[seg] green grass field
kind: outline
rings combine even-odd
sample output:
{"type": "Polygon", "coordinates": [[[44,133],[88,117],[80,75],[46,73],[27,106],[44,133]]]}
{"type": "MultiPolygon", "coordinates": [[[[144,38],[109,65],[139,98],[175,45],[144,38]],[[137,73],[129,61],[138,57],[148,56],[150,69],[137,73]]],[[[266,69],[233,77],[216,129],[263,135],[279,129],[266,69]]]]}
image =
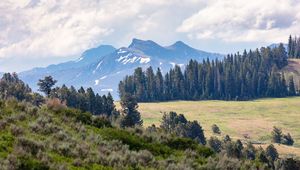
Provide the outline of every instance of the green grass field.
{"type": "Polygon", "coordinates": [[[281,128],[284,133],[290,132],[295,141],[294,147],[278,146],[279,151],[284,154],[291,153],[300,156],[300,97],[294,97],[292,98],[260,99],[261,100],[247,101],[179,101],[171,102],[149,103],[139,103],[139,111],[141,112],[145,127],[154,124],[159,125],[163,112],[175,111],[183,114],[190,120],[198,120],[204,128],[206,136],[208,137],[212,135],[211,126],[216,123],[220,128],[222,132],[222,135],[228,134],[233,138],[244,139],[245,135],[249,136],[251,141],[259,141],[269,143],[271,142],[271,132],[274,125],[281,128]]]}

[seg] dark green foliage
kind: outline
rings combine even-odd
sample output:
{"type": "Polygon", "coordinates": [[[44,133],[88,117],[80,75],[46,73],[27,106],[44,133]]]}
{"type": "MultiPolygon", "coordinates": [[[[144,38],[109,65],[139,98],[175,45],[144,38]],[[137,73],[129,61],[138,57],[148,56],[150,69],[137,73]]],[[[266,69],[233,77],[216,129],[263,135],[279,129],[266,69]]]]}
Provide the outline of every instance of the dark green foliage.
{"type": "Polygon", "coordinates": [[[196,121],[190,122],[192,121],[187,121],[183,114],[179,114],[179,115],[175,112],[171,112],[167,114],[165,112],[164,114],[161,123],[160,127],[165,131],[168,133],[174,134],[179,136],[193,139],[204,145],[206,144],[206,141],[203,130],[199,123],[196,121]]]}
{"type": "Polygon", "coordinates": [[[240,140],[235,141],[237,142],[226,142],[224,147],[227,155],[229,157],[238,158],[238,159],[242,158],[243,154],[242,153],[244,147],[243,146],[243,145],[240,140]]]}
{"type": "Polygon", "coordinates": [[[76,115],[76,119],[78,122],[82,122],[82,123],[90,125],[91,123],[92,125],[92,117],[91,113],[87,112],[83,112],[81,113],[76,115]]]}
{"type": "Polygon", "coordinates": [[[256,150],[254,146],[250,143],[249,143],[245,149],[244,147],[244,154],[245,158],[251,160],[255,160],[256,158],[256,150]]]}
{"type": "Polygon", "coordinates": [[[272,135],[272,142],[277,143],[281,143],[282,137],[282,133],[281,129],[274,126],[273,128],[272,135]]]}
{"type": "Polygon", "coordinates": [[[137,125],[141,126],[143,124],[143,120],[141,118],[140,114],[137,109],[138,107],[138,105],[135,97],[129,94],[125,94],[121,99],[122,112],[123,116],[121,123],[121,126],[124,127],[133,127],[137,125]]]}
{"type": "Polygon", "coordinates": [[[286,158],[288,159],[284,159],[280,161],[280,163],[279,167],[275,167],[278,169],[291,170],[296,170],[300,169],[300,161],[298,160],[293,159],[295,158],[286,158]]]}
{"type": "Polygon", "coordinates": [[[138,101],[147,102],[177,100],[195,100],[210,99],[233,100],[246,100],[264,97],[284,97],[290,95],[295,95],[292,88],[288,88],[284,75],[278,71],[288,64],[287,57],[283,44],[281,44],[277,47],[273,48],[262,48],[254,52],[250,51],[245,51],[241,56],[240,54],[228,55],[223,61],[213,60],[215,61],[205,60],[201,63],[191,60],[182,72],[180,66],[176,66],[166,73],[164,79],[159,69],[158,69],[155,77],[152,68],[148,68],[144,73],[141,68],[137,68],[132,76],[126,76],[124,80],[120,82],[119,89],[121,97],[127,93],[135,95],[138,101]]]}
{"type": "Polygon", "coordinates": [[[208,145],[216,152],[218,153],[221,152],[222,148],[222,140],[221,142],[218,138],[214,137],[211,137],[208,141],[208,145]]]}
{"type": "Polygon", "coordinates": [[[46,170],[50,169],[49,166],[46,165],[40,161],[38,161],[34,159],[27,157],[21,157],[17,159],[20,161],[20,162],[17,168],[17,170],[46,170]]]}
{"type": "Polygon", "coordinates": [[[271,136],[272,134],[272,142],[277,143],[288,145],[293,145],[294,143],[294,141],[291,135],[289,134],[291,133],[286,134],[286,135],[282,133],[281,129],[276,127],[273,127],[273,130],[271,136]]]}
{"type": "Polygon", "coordinates": [[[224,139],[224,143],[229,142],[231,142],[231,139],[229,135],[225,135],[224,139]]]}
{"type": "Polygon", "coordinates": [[[272,145],[269,145],[266,149],[266,156],[269,157],[272,161],[276,161],[274,160],[278,159],[279,155],[275,147],[273,146],[275,145],[270,144],[272,145]]]}
{"type": "Polygon", "coordinates": [[[295,96],[296,95],[296,91],[293,77],[292,75],[290,78],[289,76],[288,90],[289,88],[288,93],[289,91],[289,96],[295,96]]]}
{"type": "Polygon", "coordinates": [[[165,145],[155,142],[151,143],[146,141],[142,138],[125,130],[120,129],[106,128],[105,128],[100,131],[100,132],[103,137],[108,140],[118,140],[122,142],[124,144],[128,145],[130,149],[135,150],[141,150],[145,149],[149,151],[153,154],[156,155],[165,156],[169,155],[173,152],[171,148],[165,145]]]}
{"type": "Polygon", "coordinates": [[[98,116],[94,118],[93,117],[92,125],[98,128],[102,128],[107,127],[107,128],[112,127],[111,123],[106,117],[102,117],[98,116]]]}
{"type": "Polygon", "coordinates": [[[65,102],[68,107],[76,108],[81,110],[90,112],[95,115],[104,115],[110,117],[115,115],[119,115],[115,107],[114,101],[110,93],[108,93],[107,97],[106,95],[100,96],[99,94],[95,94],[91,87],[86,89],[86,90],[82,87],[77,91],[72,85],[69,89],[67,86],[63,85],[62,87],[57,87],[51,91],[50,97],[55,98],[57,98],[64,102],[65,102]]]}
{"type": "Polygon", "coordinates": [[[217,134],[221,134],[221,132],[219,128],[215,123],[214,125],[213,123],[212,128],[213,133],[217,134]]]}
{"type": "Polygon", "coordinates": [[[52,76],[47,76],[43,79],[39,79],[39,82],[37,84],[39,87],[39,91],[44,92],[46,96],[49,96],[53,86],[56,84],[57,80],[54,80],[52,76]]]}
{"type": "Polygon", "coordinates": [[[282,140],[282,144],[288,145],[292,146],[294,143],[294,141],[289,132],[287,135],[283,135],[282,140]]]}
{"type": "Polygon", "coordinates": [[[288,56],[291,58],[300,58],[300,37],[295,36],[293,39],[291,35],[289,36],[288,45],[288,56]]]}
{"type": "Polygon", "coordinates": [[[30,102],[34,99],[34,103],[39,104],[41,103],[35,101],[38,94],[33,94],[31,88],[27,85],[21,80],[19,79],[17,74],[15,73],[9,74],[11,73],[5,73],[1,79],[0,80],[0,99],[2,99],[6,100],[10,98],[15,98],[20,101],[25,101],[30,102]]]}

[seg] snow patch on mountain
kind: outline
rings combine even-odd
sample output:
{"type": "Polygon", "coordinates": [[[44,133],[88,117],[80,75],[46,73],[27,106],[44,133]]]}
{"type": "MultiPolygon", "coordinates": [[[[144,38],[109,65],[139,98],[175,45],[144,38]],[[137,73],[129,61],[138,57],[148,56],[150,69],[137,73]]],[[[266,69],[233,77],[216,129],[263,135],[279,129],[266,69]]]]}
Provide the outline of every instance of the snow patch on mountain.
{"type": "Polygon", "coordinates": [[[104,61],[100,61],[97,65],[95,69],[94,71],[93,69],[93,74],[97,73],[96,72],[99,68],[103,62],[104,61]]]}
{"type": "Polygon", "coordinates": [[[108,76],[104,76],[99,79],[101,80],[108,78],[106,77],[108,76]]]}
{"type": "Polygon", "coordinates": [[[113,92],[114,90],[110,88],[108,89],[101,89],[102,92],[113,92]]]}
{"type": "Polygon", "coordinates": [[[142,64],[146,64],[150,62],[152,60],[148,57],[140,57],[140,63],[142,64]]]}

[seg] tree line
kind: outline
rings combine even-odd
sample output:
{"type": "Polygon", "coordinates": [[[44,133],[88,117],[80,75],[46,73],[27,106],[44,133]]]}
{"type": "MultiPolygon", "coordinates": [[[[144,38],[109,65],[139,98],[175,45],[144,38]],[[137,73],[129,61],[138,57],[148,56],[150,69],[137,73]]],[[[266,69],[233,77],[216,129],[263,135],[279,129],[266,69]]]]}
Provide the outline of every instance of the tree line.
{"type": "Polygon", "coordinates": [[[300,58],[300,37],[294,36],[296,37],[292,37],[290,34],[288,41],[288,56],[291,58],[300,58]]]}
{"type": "Polygon", "coordinates": [[[134,95],[138,101],[143,102],[178,100],[204,100],[209,99],[232,100],[248,100],[263,97],[279,97],[292,96],[296,95],[295,83],[292,76],[287,78],[279,70],[288,64],[288,56],[282,43],[276,48],[264,47],[259,50],[251,51],[244,51],[242,55],[239,53],[228,55],[221,61],[217,60],[204,60],[200,63],[194,60],[190,60],[183,71],[178,65],[171,69],[163,76],[159,67],[154,74],[153,67],[148,67],[145,72],[140,68],[135,69],[133,75],[126,76],[119,84],[119,91],[121,97],[127,93],[134,95]]]}

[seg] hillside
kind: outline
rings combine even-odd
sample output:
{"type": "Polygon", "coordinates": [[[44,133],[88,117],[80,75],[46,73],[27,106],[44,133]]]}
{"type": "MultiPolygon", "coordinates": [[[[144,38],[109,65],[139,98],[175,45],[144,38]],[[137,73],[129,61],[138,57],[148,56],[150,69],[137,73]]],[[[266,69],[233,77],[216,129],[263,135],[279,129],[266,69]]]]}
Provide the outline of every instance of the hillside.
{"type": "Polygon", "coordinates": [[[178,113],[182,113],[189,119],[198,120],[204,128],[206,136],[212,135],[211,126],[216,123],[220,128],[223,135],[228,134],[234,138],[245,139],[244,136],[248,136],[250,141],[260,141],[264,143],[270,143],[271,137],[271,133],[273,126],[276,126],[282,128],[283,132],[290,132],[295,141],[295,148],[284,146],[280,147],[283,154],[289,154],[293,153],[300,156],[300,126],[299,122],[300,118],[300,97],[295,97],[293,98],[261,99],[262,100],[246,101],[241,101],[237,102],[233,101],[180,101],[172,102],[150,103],[139,103],[139,110],[141,113],[144,120],[144,125],[147,126],[153,124],[160,125],[160,119],[163,114],[163,112],[174,111],[178,113]]]}
{"type": "Polygon", "coordinates": [[[287,78],[291,76],[293,76],[295,84],[297,89],[300,89],[299,87],[300,83],[300,59],[289,59],[288,65],[281,70],[285,73],[285,77],[287,77],[287,78]]]}
{"type": "Polygon", "coordinates": [[[54,100],[39,108],[27,103],[20,103],[15,100],[7,100],[6,102],[0,101],[0,125],[1,129],[0,138],[0,170],[12,170],[16,169],[25,170],[47,170],[68,169],[75,170],[91,169],[95,170],[118,169],[165,169],[169,167],[188,167],[187,159],[195,163],[193,166],[200,166],[206,163],[208,157],[213,155],[212,150],[207,147],[198,144],[192,140],[175,138],[170,138],[164,135],[164,139],[155,138],[161,135],[159,133],[154,134],[141,128],[131,129],[122,129],[110,126],[110,122],[100,117],[92,117],[91,114],[68,108],[64,105],[54,100]],[[190,149],[195,150],[190,154],[198,154],[192,157],[186,157],[185,149],[190,149]],[[176,142],[183,142],[181,147],[176,147],[176,142]],[[173,146],[167,142],[175,142],[173,146]],[[167,163],[171,159],[173,163],[167,163]],[[185,144],[186,141],[189,145],[185,144]]]}

